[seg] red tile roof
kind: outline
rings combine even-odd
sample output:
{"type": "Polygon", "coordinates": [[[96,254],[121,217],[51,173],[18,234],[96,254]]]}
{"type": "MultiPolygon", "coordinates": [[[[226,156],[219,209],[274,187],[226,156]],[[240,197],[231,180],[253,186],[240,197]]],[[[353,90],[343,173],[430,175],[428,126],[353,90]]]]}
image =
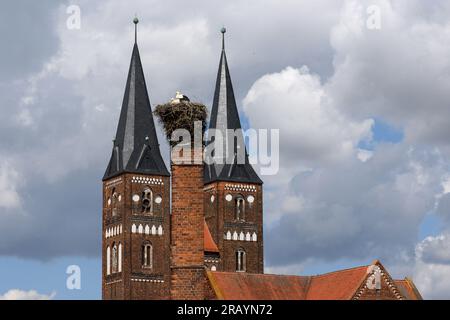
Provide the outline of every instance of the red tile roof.
{"type": "Polygon", "coordinates": [[[227,300],[304,300],[309,281],[309,277],[257,274],[252,274],[232,272],[212,272],[208,271],[208,277],[213,288],[216,294],[217,298],[227,300]]]}
{"type": "Polygon", "coordinates": [[[212,285],[214,290],[226,300],[333,300],[350,299],[355,293],[365,278],[367,273],[367,266],[361,266],[356,268],[334,272],[327,274],[315,276],[291,276],[283,275],[253,274],[230,272],[209,272],[208,276],[212,285]]]}
{"type": "Polygon", "coordinates": [[[420,300],[423,298],[422,297],[412,281],[408,278],[403,279],[405,280],[394,280],[394,281],[398,288],[400,292],[406,299],[411,300],[420,300]]]}
{"type": "MultiPolygon", "coordinates": [[[[368,276],[367,272],[368,266],[361,266],[359,267],[333,272],[327,274],[312,276],[296,276],[240,273],[234,272],[207,272],[209,281],[218,299],[231,300],[347,300],[352,299],[368,276]]],[[[411,280],[406,279],[404,280],[395,280],[395,284],[398,286],[401,293],[406,299],[423,299],[411,280]]]]}
{"type": "Polygon", "coordinates": [[[213,239],[209,229],[206,222],[204,222],[204,251],[209,252],[219,253],[218,247],[217,246],[213,239]]]}
{"type": "Polygon", "coordinates": [[[322,275],[312,276],[311,284],[306,297],[307,300],[340,300],[351,299],[367,276],[367,265],[355,268],[338,271],[322,275]]]}

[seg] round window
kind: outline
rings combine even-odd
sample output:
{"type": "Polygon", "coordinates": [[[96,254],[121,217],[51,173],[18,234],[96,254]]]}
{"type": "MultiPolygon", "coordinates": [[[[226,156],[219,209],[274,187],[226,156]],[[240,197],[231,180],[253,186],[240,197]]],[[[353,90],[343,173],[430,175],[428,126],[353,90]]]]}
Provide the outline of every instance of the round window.
{"type": "Polygon", "coordinates": [[[255,199],[254,196],[251,195],[247,197],[247,201],[250,203],[253,203],[255,199]]]}
{"type": "Polygon", "coordinates": [[[232,201],[232,195],[231,194],[227,194],[225,197],[226,201],[232,201]]]}
{"type": "Polygon", "coordinates": [[[133,195],[132,199],[134,202],[138,202],[140,199],[139,195],[135,194],[136,195],[133,195]]]}
{"type": "Polygon", "coordinates": [[[163,201],[162,200],[161,196],[157,196],[155,199],[155,203],[159,204],[163,201]]]}

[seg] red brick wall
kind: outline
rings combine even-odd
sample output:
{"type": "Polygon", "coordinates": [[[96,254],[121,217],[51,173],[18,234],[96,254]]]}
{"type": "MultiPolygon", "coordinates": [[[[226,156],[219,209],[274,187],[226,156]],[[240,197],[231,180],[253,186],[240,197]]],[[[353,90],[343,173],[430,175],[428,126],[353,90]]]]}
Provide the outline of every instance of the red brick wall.
{"type": "Polygon", "coordinates": [[[204,186],[204,194],[205,218],[213,238],[218,246],[220,253],[221,261],[219,265],[218,271],[227,271],[232,272],[236,271],[236,251],[240,248],[245,249],[247,260],[247,272],[252,273],[264,273],[263,242],[263,215],[262,186],[258,185],[250,185],[256,187],[252,191],[240,190],[230,190],[230,186],[248,186],[251,184],[244,184],[228,182],[216,182],[204,186]],[[226,240],[224,237],[227,231],[250,233],[256,232],[257,236],[257,242],[247,241],[226,240]],[[235,218],[235,198],[239,195],[243,196],[245,200],[245,221],[237,221],[235,218]],[[255,200],[251,205],[247,200],[248,195],[254,196],[255,200]],[[232,201],[226,201],[225,197],[229,194],[233,197],[232,201]],[[214,195],[214,201],[211,202],[211,195],[214,195]]]}
{"type": "Polygon", "coordinates": [[[208,300],[217,300],[217,297],[215,292],[213,288],[212,287],[211,283],[208,278],[206,281],[205,290],[205,299],[208,300]]]}
{"type": "Polygon", "coordinates": [[[172,272],[171,289],[171,294],[173,299],[204,299],[205,295],[205,282],[204,249],[203,226],[204,221],[203,192],[203,164],[188,164],[180,165],[172,164],[172,200],[171,233],[171,254],[172,258],[171,265],[172,272]]]}
{"type": "Polygon", "coordinates": [[[125,174],[104,182],[103,187],[103,213],[102,252],[103,272],[102,291],[103,299],[169,299],[170,293],[170,178],[166,177],[146,175],[125,174]],[[122,257],[123,263],[122,272],[106,276],[106,248],[114,242],[122,242],[122,257]],[[158,195],[162,197],[161,205],[154,203],[153,213],[142,213],[140,202],[133,202],[132,197],[136,194],[141,196],[143,189],[148,186],[152,191],[155,199],[158,195]],[[144,241],[150,241],[153,247],[153,268],[142,268],[142,245],[144,241]],[[132,224],[139,225],[139,224],[159,227],[160,224],[163,229],[163,235],[132,234],[132,224]],[[112,217],[112,208],[107,204],[113,188],[121,195],[121,200],[118,204],[117,216],[112,217]],[[105,231],[117,225],[122,225],[122,234],[105,239],[105,231]],[[158,179],[152,182],[139,183],[137,177],[141,178],[158,179]]]}

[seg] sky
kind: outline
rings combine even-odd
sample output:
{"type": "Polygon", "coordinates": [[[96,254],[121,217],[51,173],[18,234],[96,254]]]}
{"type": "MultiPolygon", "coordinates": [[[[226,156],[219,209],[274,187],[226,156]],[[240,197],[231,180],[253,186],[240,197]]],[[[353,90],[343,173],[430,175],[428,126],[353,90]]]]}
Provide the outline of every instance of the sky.
{"type": "MultiPolygon", "coordinates": [[[[416,0],[341,0],[191,1],[188,7],[185,1],[113,0],[93,1],[20,0],[2,3],[0,14],[0,188],[0,299],[101,299],[101,180],[108,161],[117,124],[134,40],[133,17],[139,16],[139,48],[152,105],[168,101],[178,89],[193,99],[211,106],[221,47],[220,29],[226,25],[226,51],[240,115],[245,128],[280,129],[280,169],[276,175],[264,176],[265,268],[266,273],[299,274],[316,274],[370,263],[379,258],[394,278],[410,276],[426,299],[450,299],[450,3],[445,0],[426,1],[416,0]],[[66,270],[73,264],[81,269],[81,289],[68,289],[66,270]],[[72,28],[73,5],[80,9],[80,28],[72,28]],[[373,8],[379,13],[379,24],[373,25],[373,8]]],[[[168,147],[158,127],[162,153],[167,159],[168,147]]]]}

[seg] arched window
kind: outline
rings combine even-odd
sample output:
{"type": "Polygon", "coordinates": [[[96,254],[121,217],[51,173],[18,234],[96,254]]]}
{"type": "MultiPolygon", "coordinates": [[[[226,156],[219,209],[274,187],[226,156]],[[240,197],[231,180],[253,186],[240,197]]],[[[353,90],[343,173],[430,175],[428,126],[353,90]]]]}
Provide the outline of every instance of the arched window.
{"type": "Polygon", "coordinates": [[[144,189],[142,193],[142,212],[145,213],[153,213],[153,194],[150,188],[148,188],[148,187],[144,189]]]}
{"type": "Polygon", "coordinates": [[[151,243],[147,242],[148,243],[144,243],[142,247],[142,266],[146,268],[152,268],[153,260],[153,248],[151,243]]]}
{"type": "Polygon", "coordinates": [[[243,248],[239,248],[236,252],[236,271],[239,272],[245,272],[246,270],[246,253],[243,248]]]}
{"type": "Polygon", "coordinates": [[[118,249],[116,244],[114,242],[112,249],[112,273],[117,273],[118,261],[118,249]]]}
{"type": "Polygon", "coordinates": [[[117,207],[118,201],[118,193],[117,193],[115,188],[112,189],[111,198],[112,214],[113,218],[115,216],[117,216],[118,211],[117,207]]]}
{"type": "Polygon", "coordinates": [[[239,221],[240,220],[245,220],[245,201],[243,196],[242,195],[238,195],[235,199],[235,219],[239,221]]]}
{"type": "Polygon", "coordinates": [[[122,249],[122,245],[123,244],[119,243],[118,250],[118,271],[119,273],[122,272],[122,254],[123,256],[122,249]]]}
{"type": "Polygon", "coordinates": [[[111,273],[111,250],[109,246],[107,246],[106,253],[106,271],[107,275],[110,275],[111,273]]]}

